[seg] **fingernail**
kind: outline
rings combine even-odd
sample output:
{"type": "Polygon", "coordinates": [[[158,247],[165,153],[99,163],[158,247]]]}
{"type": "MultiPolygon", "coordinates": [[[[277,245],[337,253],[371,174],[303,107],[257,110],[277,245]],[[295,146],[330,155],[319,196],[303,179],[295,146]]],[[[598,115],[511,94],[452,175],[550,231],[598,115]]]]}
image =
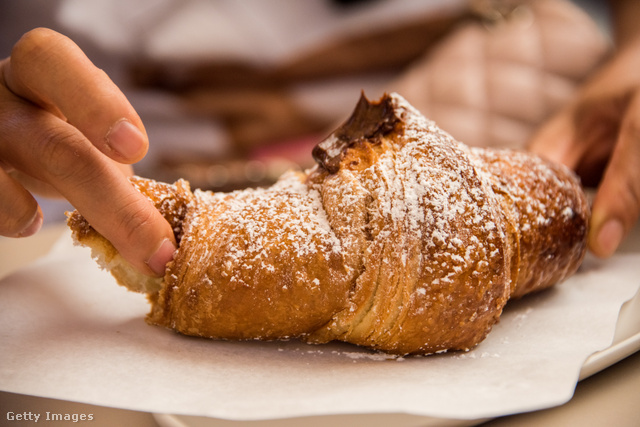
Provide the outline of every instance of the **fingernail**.
{"type": "Polygon", "coordinates": [[[31,236],[35,234],[42,228],[43,222],[43,214],[39,205],[35,216],[30,225],[17,234],[17,237],[27,237],[31,236]]]}
{"type": "Polygon", "coordinates": [[[172,242],[168,239],[164,239],[160,246],[156,251],[149,259],[146,263],[154,273],[158,276],[163,276],[165,272],[166,264],[173,259],[176,248],[172,242]]]}
{"type": "Polygon", "coordinates": [[[109,147],[125,159],[130,160],[135,160],[140,157],[145,146],[145,138],[142,132],[135,126],[126,119],[121,119],[113,125],[106,135],[106,142],[109,147]]]}
{"type": "Polygon", "coordinates": [[[597,235],[597,243],[601,250],[604,256],[609,256],[613,254],[621,242],[624,234],[624,229],[622,223],[619,221],[614,219],[606,222],[601,228],[597,235]]]}

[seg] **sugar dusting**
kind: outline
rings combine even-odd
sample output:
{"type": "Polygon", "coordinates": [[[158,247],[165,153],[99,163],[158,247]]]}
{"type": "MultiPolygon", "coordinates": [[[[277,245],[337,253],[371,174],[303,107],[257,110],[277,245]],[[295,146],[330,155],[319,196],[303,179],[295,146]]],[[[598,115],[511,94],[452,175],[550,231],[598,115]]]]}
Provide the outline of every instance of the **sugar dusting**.
{"type": "MultiPolygon", "coordinates": [[[[349,169],[348,156],[337,172],[329,173],[320,166],[304,173],[286,173],[274,186],[219,194],[196,189],[184,203],[164,207],[175,210],[182,226],[174,225],[182,240],[181,249],[196,241],[199,246],[189,254],[187,262],[197,267],[215,262],[215,269],[204,268],[198,283],[209,288],[217,287],[215,276],[230,284],[255,289],[266,301],[262,309],[278,306],[277,299],[302,283],[309,294],[302,296],[316,303],[330,282],[345,281],[345,270],[355,272],[351,289],[327,325],[325,339],[337,339],[396,352],[436,353],[448,349],[469,349],[483,339],[497,320],[510,294],[508,269],[511,251],[497,192],[506,193],[517,206],[523,231],[539,228],[557,220],[570,221],[577,215],[574,205],[545,193],[546,188],[533,188],[533,196],[527,192],[530,182],[543,182],[562,189],[570,186],[541,162],[509,182],[496,181],[492,162],[501,162],[499,153],[483,153],[460,144],[396,95],[391,95],[395,113],[401,115],[402,129],[345,147],[365,160],[373,152],[374,160],[367,167],[349,169]],[[329,206],[326,197],[330,180],[339,174],[342,179],[329,206]],[[286,280],[280,280],[283,262],[292,264],[286,280]],[[314,260],[323,271],[304,269],[314,260]],[[279,287],[275,293],[266,293],[260,287],[279,287]],[[366,222],[354,228],[355,218],[366,222]],[[259,281],[269,276],[268,285],[259,281]]],[[[346,352],[342,355],[352,359],[388,360],[392,355],[346,352]]],[[[345,152],[337,149],[340,144],[330,144],[325,156],[342,158],[345,152]]],[[[182,277],[170,275],[170,287],[180,283],[182,277]]],[[[318,331],[308,330],[298,335],[304,337],[318,331]]],[[[198,298],[197,291],[184,301],[198,298]]],[[[282,304],[299,305],[294,301],[282,304]]]]}
{"type": "Polygon", "coordinates": [[[568,179],[573,175],[560,165],[553,165],[527,153],[515,151],[509,151],[506,157],[504,150],[492,150],[473,148],[470,150],[471,158],[480,169],[486,169],[485,181],[490,182],[496,182],[497,186],[513,200],[516,208],[515,212],[525,231],[535,226],[547,225],[557,219],[564,221],[571,220],[576,215],[575,209],[575,201],[566,196],[573,194],[572,188],[578,185],[577,181],[568,179]],[[507,157],[513,169],[513,173],[508,177],[499,169],[494,166],[506,161],[507,157]],[[565,172],[562,179],[558,171],[565,172]]]}
{"type": "MultiPolygon", "coordinates": [[[[216,217],[216,222],[226,225],[217,230],[222,233],[215,236],[211,241],[204,239],[214,245],[218,239],[228,241],[226,260],[229,275],[233,275],[235,271],[258,266],[268,270],[276,269],[267,259],[267,252],[275,250],[274,245],[280,246],[283,251],[293,252],[296,258],[302,258],[309,255],[320,253],[328,256],[329,252],[341,253],[341,243],[334,233],[329,224],[319,192],[302,183],[298,174],[291,172],[282,176],[276,184],[268,188],[247,189],[225,194],[198,190],[194,192],[197,204],[201,206],[219,206],[216,217]],[[274,223],[279,227],[274,230],[274,223]]],[[[197,216],[190,226],[200,229],[206,229],[207,225],[199,223],[205,216],[197,216]]],[[[317,286],[319,282],[311,282],[310,286],[317,286]]]]}
{"type": "MultiPolygon", "coordinates": [[[[367,150],[382,147],[371,165],[363,169],[349,169],[354,156],[346,154],[338,173],[353,176],[371,199],[367,204],[368,229],[371,235],[368,247],[363,249],[364,271],[377,271],[377,275],[362,275],[353,298],[357,306],[339,314],[331,326],[336,334],[363,346],[385,341],[390,348],[396,347],[398,352],[434,353],[443,348],[442,341],[451,340],[447,346],[460,349],[471,347],[488,332],[508,298],[509,284],[506,274],[506,235],[497,222],[495,194],[469,160],[468,149],[419,113],[398,95],[391,95],[395,113],[401,116],[402,128],[371,144],[374,148],[348,147],[354,154],[366,156],[367,150]],[[455,340],[465,335],[472,338],[464,343],[455,340]],[[380,254],[369,259],[370,252],[380,254]]],[[[346,210],[349,202],[346,198],[335,202],[341,205],[337,210],[346,210]]]]}
{"type": "Polygon", "coordinates": [[[508,206],[502,208],[509,213],[508,221],[512,221],[520,251],[518,275],[512,296],[521,296],[535,289],[542,289],[563,280],[575,271],[580,263],[586,250],[586,238],[589,214],[589,207],[578,179],[568,168],[562,165],[545,161],[538,157],[524,152],[474,148],[469,150],[470,157],[487,182],[508,201],[508,206]]]}
{"type": "MultiPolygon", "coordinates": [[[[419,113],[402,98],[396,95],[397,108],[402,111],[405,124],[404,135],[397,148],[386,153],[373,165],[365,176],[366,185],[379,203],[379,212],[388,224],[404,224],[404,230],[412,241],[423,240],[434,259],[426,260],[426,268],[439,269],[441,274],[435,281],[452,283],[462,272],[477,271],[480,275],[489,264],[500,264],[502,255],[499,249],[500,241],[504,237],[494,222],[495,214],[488,199],[494,194],[487,185],[483,183],[471,163],[466,163],[466,148],[419,113]],[[480,228],[478,235],[469,235],[471,231],[480,228]]],[[[421,294],[426,292],[418,287],[417,292],[421,294]]]]}

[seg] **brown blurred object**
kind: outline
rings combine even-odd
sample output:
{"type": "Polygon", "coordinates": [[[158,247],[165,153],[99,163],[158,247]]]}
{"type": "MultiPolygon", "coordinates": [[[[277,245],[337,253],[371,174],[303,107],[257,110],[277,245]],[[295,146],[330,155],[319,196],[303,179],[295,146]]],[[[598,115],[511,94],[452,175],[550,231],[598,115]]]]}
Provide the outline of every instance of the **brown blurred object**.
{"type": "Polygon", "coordinates": [[[389,87],[402,94],[418,109],[457,139],[469,145],[523,148],[538,126],[568,101],[583,80],[593,72],[610,51],[610,44],[589,16],[572,3],[563,0],[509,1],[482,0],[473,2],[482,21],[464,23],[389,87]],[[495,3],[511,6],[507,8],[498,7],[495,3]]]}
{"type": "Polygon", "coordinates": [[[324,131],[341,116],[325,117],[310,111],[298,101],[299,87],[308,84],[323,84],[334,79],[380,73],[396,74],[422,55],[443,35],[455,25],[461,17],[458,11],[454,14],[448,10],[436,15],[417,16],[412,22],[390,23],[387,27],[358,31],[339,39],[330,38],[323,44],[314,46],[289,60],[272,66],[248,63],[238,60],[233,62],[212,60],[194,63],[154,61],[142,58],[131,64],[132,81],[138,86],[160,88],[179,95],[190,113],[219,119],[228,130],[235,146],[242,150],[266,143],[324,131]]]}
{"type": "Polygon", "coordinates": [[[137,88],[162,90],[179,99],[186,113],[194,117],[207,118],[220,124],[227,132],[232,150],[223,158],[209,158],[184,152],[161,156],[156,171],[151,174],[154,178],[172,181],[180,177],[188,179],[194,187],[220,191],[228,191],[251,186],[268,185],[287,168],[306,168],[312,166],[311,148],[344,119],[365,84],[369,89],[374,86],[384,90],[384,85],[432,47],[443,36],[455,26],[467,11],[445,7],[433,13],[417,15],[408,20],[390,21],[388,25],[350,31],[343,37],[329,37],[321,44],[315,44],[287,61],[270,65],[233,60],[163,61],[140,57],[130,64],[131,80],[137,88]],[[354,96],[346,96],[345,86],[354,96]]]}
{"type": "Polygon", "coordinates": [[[451,9],[367,29],[360,28],[338,38],[329,37],[283,62],[270,65],[229,60],[163,61],[140,57],[129,65],[133,82],[140,88],[162,89],[176,97],[189,115],[218,122],[229,135],[231,151],[225,158],[211,158],[183,153],[164,157],[158,166],[162,171],[153,177],[170,181],[184,176],[195,186],[215,190],[227,190],[270,183],[271,174],[260,172],[290,165],[305,168],[313,164],[310,154],[300,157],[300,140],[321,140],[347,117],[349,106],[363,88],[370,97],[381,96],[376,90],[398,92],[442,128],[469,145],[523,147],[536,127],[567,101],[580,83],[592,72],[609,52],[609,43],[591,18],[576,6],[564,0],[470,0],[467,9],[451,9]],[[375,85],[366,79],[376,75],[375,85]]]}
{"type": "Polygon", "coordinates": [[[241,156],[220,159],[215,158],[188,156],[166,156],[161,158],[155,176],[166,181],[175,180],[182,178],[188,179],[194,188],[208,189],[225,192],[243,189],[249,187],[265,187],[274,183],[281,175],[290,170],[301,170],[312,164],[311,150],[322,137],[318,135],[312,137],[269,144],[253,149],[241,156]]]}
{"type": "Polygon", "coordinates": [[[202,61],[198,63],[186,64],[182,61],[178,62],[160,62],[142,58],[131,64],[131,72],[135,83],[142,86],[150,85],[176,91],[183,91],[220,88],[241,87],[246,88],[276,88],[289,86],[294,83],[365,73],[369,73],[375,70],[388,70],[397,71],[422,55],[444,34],[471,11],[443,10],[432,14],[416,16],[413,20],[391,23],[385,27],[369,28],[365,31],[354,31],[341,39],[328,38],[324,44],[312,47],[296,57],[272,67],[264,67],[239,61],[202,61]]]}

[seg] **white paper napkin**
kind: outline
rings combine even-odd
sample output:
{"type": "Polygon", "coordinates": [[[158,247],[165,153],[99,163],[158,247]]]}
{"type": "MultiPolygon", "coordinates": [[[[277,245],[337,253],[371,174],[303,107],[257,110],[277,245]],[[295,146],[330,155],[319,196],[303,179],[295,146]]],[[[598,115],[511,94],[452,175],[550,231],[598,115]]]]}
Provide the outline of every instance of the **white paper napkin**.
{"type": "Polygon", "coordinates": [[[117,286],[109,274],[98,269],[86,249],[73,246],[67,234],[47,257],[0,282],[0,390],[149,412],[210,416],[219,418],[251,420],[334,414],[401,413],[441,418],[477,419],[551,407],[571,399],[584,360],[592,353],[610,346],[621,305],[638,291],[640,272],[640,254],[618,255],[605,262],[588,259],[576,276],[555,288],[510,303],[489,337],[473,351],[424,357],[393,358],[346,344],[310,345],[298,342],[223,342],[182,336],[143,322],[148,309],[145,297],[117,286]]]}

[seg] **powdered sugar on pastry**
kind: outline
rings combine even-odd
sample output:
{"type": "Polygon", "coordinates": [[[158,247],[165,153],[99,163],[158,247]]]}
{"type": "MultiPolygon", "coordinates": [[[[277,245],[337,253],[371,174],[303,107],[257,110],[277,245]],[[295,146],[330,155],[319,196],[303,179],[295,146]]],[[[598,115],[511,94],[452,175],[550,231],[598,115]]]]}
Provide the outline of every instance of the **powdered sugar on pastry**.
{"type": "Polygon", "coordinates": [[[147,292],[152,308],[147,321],[187,334],[222,339],[288,339],[294,336],[315,343],[340,340],[395,354],[426,354],[452,350],[467,350],[481,342],[498,319],[508,298],[548,287],[575,272],[584,255],[589,209],[579,184],[570,171],[524,153],[469,149],[425,118],[397,94],[391,94],[374,103],[362,97],[350,119],[312,150],[317,166],[303,173],[286,173],[274,186],[222,194],[190,189],[184,180],[171,185],[134,177],[133,184],[148,196],[173,226],[180,246],[161,283],[147,284],[129,269],[113,248],[75,212],[68,221],[78,241],[93,247],[107,259],[118,259],[118,267],[108,267],[122,285],[147,292]]]}
{"type": "MultiPolygon", "coordinates": [[[[368,144],[346,139],[352,134],[348,129],[336,132],[343,137],[341,153],[335,149],[337,136],[320,158],[335,169],[336,160],[331,156],[342,156],[336,174],[346,173],[356,177],[369,196],[367,207],[368,229],[372,239],[363,252],[364,263],[354,291],[351,295],[352,306],[337,315],[324,331],[317,332],[312,338],[319,341],[334,337],[375,348],[380,345],[395,352],[411,352],[407,343],[423,352],[434,352],[446,348],[468,348],[466,344],[451,336],[445,340],[446,331],[457,328],[459,337],[479,339],[486,334],[497,319],[508,297],[509,282],[508,275],[507,240],[502,230],[496,226],[497,214],[488,199],[495,197],[490,187],[483,184],[460,145],[395,95],[391,95],[382,109],[396,117],[383,119],[387,123],[396,123],[394,128],[366,135],[368,144]]],[[[371,116],[379,112],[364,111],[370,106],[361,104],[354,115],[371,116]]],[[[361,120],[351,118],[361,126],[361,120]]]]}

